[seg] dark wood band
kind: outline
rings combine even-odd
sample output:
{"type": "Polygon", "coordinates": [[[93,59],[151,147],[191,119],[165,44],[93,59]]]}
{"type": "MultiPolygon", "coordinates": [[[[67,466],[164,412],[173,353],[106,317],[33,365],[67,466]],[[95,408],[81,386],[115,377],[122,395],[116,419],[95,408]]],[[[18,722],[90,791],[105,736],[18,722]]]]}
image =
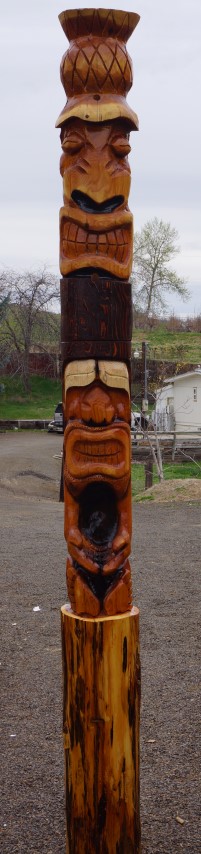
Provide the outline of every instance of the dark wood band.
{"type": "Polygon", "coordinates": [[[65,341],[61,342],[61,351],[62,363],[66,364],[69,361],[77,359],[90,359],[88,358],[101,359],[118,360],[127,362],[130,361],[131,355],[131,343],[122,341],[104,341],[65,341]]]}
{"type": "Polygon", "coordinates": [[[130,358],[130,343],[132,335],[132,305],[131,282],[100,277],[97,273],[92,275],[67,278],[61,279],[61,326],[62,358],[86,358],[90,356],[94,357],[121,358],[130,358]]]}

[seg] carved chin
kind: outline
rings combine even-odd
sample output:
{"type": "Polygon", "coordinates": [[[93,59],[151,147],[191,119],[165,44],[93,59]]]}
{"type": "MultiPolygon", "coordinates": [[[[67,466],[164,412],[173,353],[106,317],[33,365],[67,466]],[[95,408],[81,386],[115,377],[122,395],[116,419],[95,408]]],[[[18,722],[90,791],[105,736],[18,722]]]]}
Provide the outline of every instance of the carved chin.
{"type": "Polygon", "coordinates": [[[81,211],[72,212],[64,207],[60,213],[60,266],[61,274],[65,276],[74,270],[92,267],[101,268],[121,278],[128,278],[131,272],[132,266],[133,239],[132,218],[130,211],[122,211],[118,214],[103,215],[85,214],[81,211]]]}

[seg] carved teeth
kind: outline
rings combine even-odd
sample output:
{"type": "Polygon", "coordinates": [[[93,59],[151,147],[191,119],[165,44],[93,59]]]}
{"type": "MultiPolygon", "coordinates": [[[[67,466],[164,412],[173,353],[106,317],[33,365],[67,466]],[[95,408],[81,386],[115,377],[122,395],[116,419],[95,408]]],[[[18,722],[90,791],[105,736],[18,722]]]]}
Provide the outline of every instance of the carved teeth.
{"type": "Polygon", "coordinates": [[[98,443],[92,441],[88,443],[80,441],[75,443],[74,450],[75,458],[77,463],[84,463],[97,464],[97,462],[113,466],[118,466],[121,462],[121,448],[119,442],[115,441],[102,442],[98,443]]]}
{"type": "Polygon", "coordinates": [[[72,258],[81,253],[103,255],[121,262],[126,261],[128,248],[130,244],[127,229],[118,228],[102,233],[88,232],[84,229],[68,221],[65,221],[61,230],[61,239],[63,256],[72,258]]]}

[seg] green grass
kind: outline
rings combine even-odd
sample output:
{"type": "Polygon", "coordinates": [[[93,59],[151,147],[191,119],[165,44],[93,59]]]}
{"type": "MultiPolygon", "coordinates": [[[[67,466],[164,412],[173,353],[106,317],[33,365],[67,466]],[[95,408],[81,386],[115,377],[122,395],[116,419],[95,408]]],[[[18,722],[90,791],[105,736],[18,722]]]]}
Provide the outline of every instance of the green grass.
{"type": "Polygon", "coordinates": [[[149,358],[158,360],[197,364],[201,362],[201,336],[200,332],[187,332],[183,331],[171,332],[162,325],[153,330],[134,329],[133,334],[133,348],[137,345],[141,349],[140,345],[142,341],[147,341],[149,346],[148,351],[149,358]]]}
{"type": "Polygon", "coordinates": [[[0,419],[45,419],[53,417],[55,407],[60,400],[62,395],[61,386],[61,381],[53,379],[36,376],[31,376],[31,390],[29,394],[25,393],[21,379],[17,377],[12,378],[11,376],[1,377],[1,381],[5,386],[5,392],[0,393],[0,419]]]}
{"type": "MultiPolygon", "coordinates": [[[[176,464],[172,463],[166,463],[163,467],[165,480],[192,478],[201,478],[201,464],[197,465],[194,463],[189,461],[189,462],[180,463],[176,464]]],[[[133,463],[131,472],[132,486],[132,493],[133,497],[142,492],[145,487],[145,473],[144,464],[138,463],[133,463]]],[[[153,466],[153,484],[159,482],[155,466],[153,466]]]]}

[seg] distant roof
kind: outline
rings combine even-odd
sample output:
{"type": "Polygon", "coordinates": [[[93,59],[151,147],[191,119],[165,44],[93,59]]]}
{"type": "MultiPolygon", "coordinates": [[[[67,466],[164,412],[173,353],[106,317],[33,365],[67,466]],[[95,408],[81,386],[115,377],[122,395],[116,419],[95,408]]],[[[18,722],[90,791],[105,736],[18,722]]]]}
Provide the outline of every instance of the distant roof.
{"type": "Polygon", "coordinates": [[[180,374],[174,376],[164,380],[164,384],[170,384],[183,379],[193,376],[201,376],[201,367],[198,367],[194,369],[194,370],[180,374]]]}

